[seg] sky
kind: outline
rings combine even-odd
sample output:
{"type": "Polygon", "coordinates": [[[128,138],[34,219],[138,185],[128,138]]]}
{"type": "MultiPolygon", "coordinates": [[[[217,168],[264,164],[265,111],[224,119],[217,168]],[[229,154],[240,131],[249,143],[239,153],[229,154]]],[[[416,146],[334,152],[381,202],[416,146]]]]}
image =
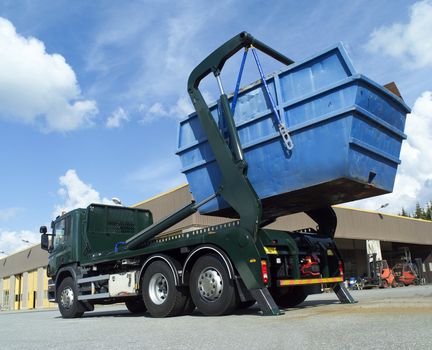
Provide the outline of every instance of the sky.
{"type": "MultiPolygon", "coordinates": [[[[413,110],[408,117],[405,131],[408,136],[402,147],[400,165],[393,193],[348,205],[374,210],[389,202],[382,212],[398,213],[402,206],[412,211],[417,201],[423,205],[432,199],[432,34],[432,1],[286,1],[122,1],[26,1],[2,0],[0,7],[0,257],[39,242],[39,225],[46,225],[62,211],[85,206],[92,202],[110,203],[113,197],[120,198],[124,205],[131,205],[186,182],[176,155],[178,122],[192,111],[186,89],[188,75],[196,65],[214,49],[233,36],[244,30],[296,61],[304,59],[340,41],[344,43],[357,71],[382,84],[395,80],[405,101],[413,110]]],[[[233,91],[240,60],[238,54],[224,69],[222,79],[226,90],[233,91]]],[[[217,99],[214,81],[206,81],[203,88],[208,102],[217,99]]],[[[247,66],[243,80],[245,84],[259,79],[255,70],[247,66]]],[[[280,64],[263,59],[265,73],[281,69],[280,64]]]]}

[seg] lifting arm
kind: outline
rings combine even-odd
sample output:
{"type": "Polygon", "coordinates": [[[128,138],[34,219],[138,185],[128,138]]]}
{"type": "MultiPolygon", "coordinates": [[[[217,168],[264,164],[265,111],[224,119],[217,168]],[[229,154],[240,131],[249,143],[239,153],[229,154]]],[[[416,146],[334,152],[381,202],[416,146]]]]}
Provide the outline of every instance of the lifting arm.
{"type": "Polygon", "coordinates": [[[246,33],[242,32],[228,41],[212,53],[193,70],[189,77],[188,84],[188,91],[202,126],[206,134],[220,169],[222,177],[221,188],[213,195],[196,204],[193,202],[172,214],[137,233],[126,241],[116,243],[115,251],[119,245],[125,245],[127,249],[133,250],[141,247],[149,240],[178,222],[196,212],[200,207],[220,194],[240,216],[240,226],[247,230],[255,239],[258,227],[261,221],[262,208],[261,202],[247,177],[247,166],[229,105],[228,98],[224,92],[219,78],[220,72],[227,60],[242,48],[247,48],[253,46],[281,62],[288,65],[294,62],[246,33]],[[231,142],[231,149],[227,144],[214,120],[208,107],[198,87],[202,79],[213,72],[218,81],[221,92],[221,103],[224,117],[227,124],[231,142]]]}
{"type": "Polygon", "coordinates": [[[242,48],[248,48],[252,46],[258,49],[286,65],[293,64],[292,60],[274,50],[245,32],[241,32],[214,51],[195,68],[189,76],[188,85],[188,92],[202,126],[221,172],[221,186],[218,192],[225,200],[238,214],[240,218],[240,226],[247,230],[255,239],[262,214],[262,206],[259,198],[247,177],[247,166],[227,97],[220,81],[220,73],[226,61],[242,48]],[[230,138],[230,148],[215,122],[207,105],[199,89],[200,81],[211,73],[214,74],[218,82],[221,96],[220,100],[224,117],[226,122],[230,138]]]}

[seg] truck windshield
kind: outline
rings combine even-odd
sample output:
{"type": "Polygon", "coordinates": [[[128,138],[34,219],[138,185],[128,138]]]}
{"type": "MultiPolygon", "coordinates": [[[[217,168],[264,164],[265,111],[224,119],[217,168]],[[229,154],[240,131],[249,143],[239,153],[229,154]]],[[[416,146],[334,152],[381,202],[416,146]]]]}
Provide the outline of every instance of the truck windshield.
{"type": "Polygon", "coordinates": [[[59,245],[63,245],[64,244],[65,236],[65,220],[63,219],[55,224],[54,233],[55,234],[54,239],[54,249],[56,249],[59,245]]]}

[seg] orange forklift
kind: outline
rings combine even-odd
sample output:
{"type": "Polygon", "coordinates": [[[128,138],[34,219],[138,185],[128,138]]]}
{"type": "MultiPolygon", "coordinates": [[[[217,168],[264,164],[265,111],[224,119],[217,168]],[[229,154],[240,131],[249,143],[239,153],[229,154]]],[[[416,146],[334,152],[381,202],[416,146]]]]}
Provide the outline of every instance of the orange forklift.
{"type": "Polygon", "coordinates": [[[397,282],[393,270],[389,266],[386,260],[377,260],[376,258],[377,254],[376,253],[372,254],[367,254],[367,274],[362,280],[363,289],[397,287],[397,282]]]}
{"type": "Polygon", "coordinates": [[[404,256],[402,256],[401,261],[395,264],[393,268],[394,273],[398,286],[420,285],[420,280],[417,266],[412,262],[410,249],[406,247],[402,247],[403,253],[404,251],[404,256]]]}

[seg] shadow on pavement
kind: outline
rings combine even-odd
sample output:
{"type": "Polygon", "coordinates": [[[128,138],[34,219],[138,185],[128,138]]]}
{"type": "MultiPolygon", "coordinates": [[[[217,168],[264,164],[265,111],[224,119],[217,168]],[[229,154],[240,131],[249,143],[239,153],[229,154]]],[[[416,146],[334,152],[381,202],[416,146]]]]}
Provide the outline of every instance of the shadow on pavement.
{"type": "MultiPolygon", "coordinates": [[[[127,310],[108,310],[106,311],[98,311],[86,312],[82,317],[83,319],[88,318],[109,317],[136,317],[149,316],[149,314],[147,313],[141,313],[133,314],[131,313],[127,310]]],[[[61,315],[60,315],[55,318],[62,318],[61,315]]]]}
{"type": "MultiPolygon", "coordinates": [[[[135,314],[131,313],[127,310],[109,310],[105,311],[96,311],[85,313],[82,318],[114,317],[125,317],[129,318],[140,317],[151,317],[149,313],[139,313],[135,314]]],[[[309,301],[307,300],[299,305],[293,308],[281,308],[285,313],[291,311],[301,309],[313,308],[321,306],[328,305],[340,304],[339,300],[313,300],[309,301]]],[[[236,310],[232,315],[243,316],[241,315],[256,316],[262,316],[259,308],[257,304],[256,304],[248,308],[236,310]]],[[[208,317],[203,315],[195,309],[190,315],[184,315],[182,316],[201,317],[208,317]]],[[[59,316],[55,318],[62,318],[59,316]]]]}

